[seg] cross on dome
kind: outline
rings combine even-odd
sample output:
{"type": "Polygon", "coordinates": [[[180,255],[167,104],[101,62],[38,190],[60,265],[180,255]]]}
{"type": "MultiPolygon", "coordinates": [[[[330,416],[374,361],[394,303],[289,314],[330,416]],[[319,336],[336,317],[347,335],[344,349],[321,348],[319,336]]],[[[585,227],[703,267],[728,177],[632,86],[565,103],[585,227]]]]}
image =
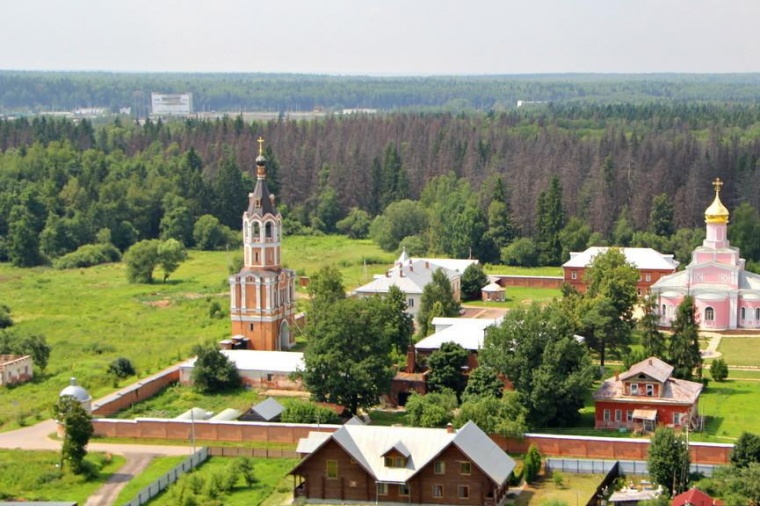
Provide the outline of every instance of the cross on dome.
{"type": "Polygon", "coordinates": [[[716,178],[712,183],[714,187],[716,194],[720,192],[721,189],[724,184],[720,178],[716,178]]]}
{"type": "MultiPolygon", "coordinates": [[[[263,137],[259,136],[260,137],[256,140],[259,144],[259,155],[263,155],[263,147],[264,141],[263,137]]],[[[718,180],[719,182],[719,179],[718,180]]]]}

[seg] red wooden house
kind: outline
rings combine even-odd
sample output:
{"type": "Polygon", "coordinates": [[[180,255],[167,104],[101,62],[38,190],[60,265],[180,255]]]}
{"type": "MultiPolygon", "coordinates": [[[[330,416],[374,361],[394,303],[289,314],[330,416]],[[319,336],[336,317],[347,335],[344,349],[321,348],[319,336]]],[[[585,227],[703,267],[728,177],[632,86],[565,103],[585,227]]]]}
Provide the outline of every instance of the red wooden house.
{"type": "Polygon", "coordinates": [[[515,465],[514,461],[503,451],[474,423],[469,422],[459,430],[377,426],[345,425],[333,433],[313,432],[299,442],[297,452],[304,455],[303,459],[291,472],[296,483],[295,497],[311,501],[353,501],[362,502],[497,506],[505,500],[508,478],[515,465]]]}
{"type": "Polygon", "coordinates": [[[703,387],[701,383],[672,378],[673,366],[653,356],[634,365],[627,371],[605,380],[594,394],[595,404],[595,429],[615,429],[623,427],[634,430],[652,431],[658,425],[680,427],[695,423],[697,418],[698,399],[703,387]]]}

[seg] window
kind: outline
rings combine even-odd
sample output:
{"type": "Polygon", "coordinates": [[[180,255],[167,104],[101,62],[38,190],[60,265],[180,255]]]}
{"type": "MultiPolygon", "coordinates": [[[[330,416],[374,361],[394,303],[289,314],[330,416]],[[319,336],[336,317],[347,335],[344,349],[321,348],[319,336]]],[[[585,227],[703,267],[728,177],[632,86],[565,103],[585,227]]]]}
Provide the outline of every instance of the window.
{"type": "Polygon", "coordinates": [[[433,485],[432,490],[432,494],[434,498],[443,498],[444,494],[444,489],[443,485],[433,485]]]}
{"type": "Polygon", "coordinates": [[[639,395],[639,385],[636,383],[631,383],[630,386],[630,395],[639,395]]]}
{"type": "Polygon", "coordinates": [[[377,486],[377,491],[378,495],[383,496],[388,495],[388,485],[385,483],[378,483],[377,486]]]}
{"type": "Polygon", "coordinates": [[[254,323],[249,323],[249,331],[253,331],[254,329],[254,323]]]}
{"type": "Polygon", "coordinates": [[[413,298],[409,298],[407,302],[408,309],[414,307],[414,300],[413,298]]]}
{"type": "Polygon", "coordinates": [[[272,382],[273,380],[274,375],[270,373],[268,373],[266,377],[268,382],[272,382]]]}
{"type": "Polygon", "coordinates": [[[646,282],[650,282],[651,280],[651,274],[646,274],[645,276],[645,280],[646,282]]]}
{"type": "Polygon", "coordinates": [[[631,410],[627,410],[626,413],[626,421],[629,422],[629,423],[633,421],[633,411],[631,410]]]}
{"type": "Polygon", "coordinates": [[[746,318],[746,308],[744,307],[740,308],[741,320],[745,320],[746,318]]]}
{"type": "Polygon", "coordinates": [[[682,413],[673,413],[673,424],[676,426],[680,426],[681,424],[682,413]]]}
{"type": "Polygon", "coordinates": [[[349,480],[348,486],[350,487],[348,488],[356,488],[358,485],[357,481],[353,480],[349,480]]]}
{"type": "Polygon", "coordinates": [[[469,486],[465,485],[462,485],[458,486],[458,497],[461,499],[468,499],[469,497],[469,486]]]}
{"type": "Polygon", "coordinates": [[[571,279],[576,280],[577,278],[577,272],[573,271],[571,273],[571,279]]]}
{"type": "Polygon", "coordinates": [[[326,461],[326,475],[328,479],[338,479],[338,461],[330,459],[326,461]]]}
{"type": "Polygon", "coordinates": [[[760,308],[756,308],[755,311],[755,318],[756,320],[760,320],[760,308]]]}
{"type": "Polygon", "coordinates": [[[652,396],[654,395],[654,385],[650,384],[647,384],[646,387],[646,395],[651,397],[652,396]]]}
{"type": "Polygon", "coordinates": [[[714,321],[715,316],[713,307],[707,307],[704,312],[706,321],[714,321]]]}
{"type": "Polygon", "coordinates": [[[662,316],[666,316],[667,314],[667,308],[665,304],[663,304],[661,308],[661,314],[662,316]]]}
{"type": "Polygon", "coordinates": [[[467,461],[461,461],[460,464],[460,474],[465,475],[470,475],[471,473],[471,462],[467,461]]]}
{"type": "Polygon", "coordinates": [[[622,410],[620,409],[616,409],[615,412],[615,421],[617,422],[621,422],[622,420],[622,410]]]}
{"type": "Polygon", "coordinates": [[[604,409],[603,412],[603,417],[604,421],[608,422],[610,419],[610,410],[608,409],[604,409]]]}
{"type": "Polygon", "coordinates": [[[439,474],[437,475],[445,474],[445,461],[441,460],[438,460],[434,461],[434,474],[439,474]]]}
{"type": "Polygon", "coordinates": [[[407,484],[400,484],[402,485],[398,485],[398,495],[401,496],[409,496],[410,494],[410,490],[407,484]]]}
{"type": "Polygon", "coordinates": [[[402,468],[406,466],[406,458],[398,456],[397,457],[389,456],[384,457],[385,467],[396,468],[402,468]]]}

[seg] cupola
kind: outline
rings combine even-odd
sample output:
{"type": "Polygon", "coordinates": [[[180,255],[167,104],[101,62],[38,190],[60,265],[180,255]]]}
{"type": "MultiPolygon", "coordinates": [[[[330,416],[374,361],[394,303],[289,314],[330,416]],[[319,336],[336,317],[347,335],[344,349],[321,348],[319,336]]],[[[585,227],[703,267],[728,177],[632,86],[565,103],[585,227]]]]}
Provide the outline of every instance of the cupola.
{"type": "Polygon", "coordinates": [[[712,183],[715,190],[715,197],[713,203],[705,210],[705,219],[706,223],[710,223],[727,224],[729,219],[729,211],[723,204],[720,199],[719,194],[723,183],[720,178],[716,178],[712,183]]]}

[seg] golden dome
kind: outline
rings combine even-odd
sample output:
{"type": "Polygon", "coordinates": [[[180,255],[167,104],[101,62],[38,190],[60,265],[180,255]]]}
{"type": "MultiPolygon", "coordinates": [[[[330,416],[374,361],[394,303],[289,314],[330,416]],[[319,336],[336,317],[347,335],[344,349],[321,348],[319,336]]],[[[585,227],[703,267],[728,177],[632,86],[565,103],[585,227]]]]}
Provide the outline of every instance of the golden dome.
{"type": "Polygon", "coordinates": [[[717,177],[713,182],[713,185],[715,189],[715,198],[711,205],[705,210],[705,217],[706,223],[720,223],[724,224],[728,223],[729,216],[729,212],[725,206],[721,202],[719,195],[723,182],[717,177]]]}

